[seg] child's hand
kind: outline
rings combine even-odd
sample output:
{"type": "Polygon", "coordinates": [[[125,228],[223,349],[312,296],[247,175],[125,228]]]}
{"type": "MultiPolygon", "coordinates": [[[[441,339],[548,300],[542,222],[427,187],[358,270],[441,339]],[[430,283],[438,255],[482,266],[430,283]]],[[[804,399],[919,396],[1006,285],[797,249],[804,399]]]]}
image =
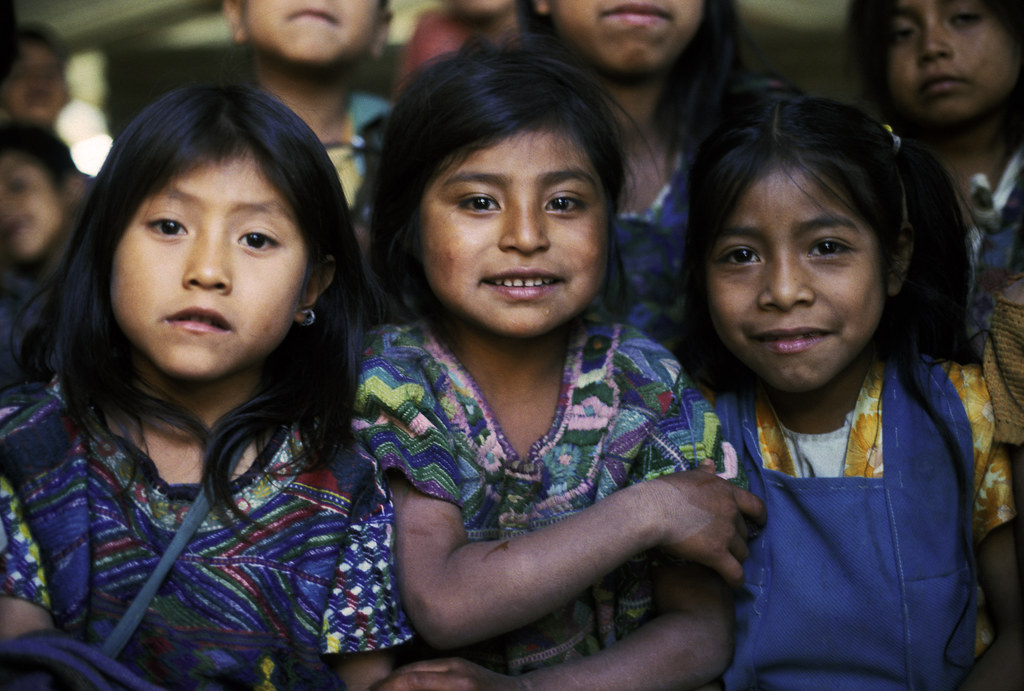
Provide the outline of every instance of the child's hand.
{"type": "Polygon", "coordinates": [[[708,566],[719,573],[725,581],[736,588],[743,584],[742,561],[748,556],[746,518],[759,525],[765,522],[765,508],[763,502],[755,495],[715,475],[713,464],[701,464],[700,470],[677,472],[636,486],[646,486],[651,492],[648,505],[657,512],[662,530],[659,546],[673,555],[708,566]]]}
{"type": "Polygon", "coordinates": [[[513,691],[519,687],[512,677],[503,676],[460,658],[449,658],[416,662],[399,668],[386,678],[371,687],[373,691],[513,691]]]}

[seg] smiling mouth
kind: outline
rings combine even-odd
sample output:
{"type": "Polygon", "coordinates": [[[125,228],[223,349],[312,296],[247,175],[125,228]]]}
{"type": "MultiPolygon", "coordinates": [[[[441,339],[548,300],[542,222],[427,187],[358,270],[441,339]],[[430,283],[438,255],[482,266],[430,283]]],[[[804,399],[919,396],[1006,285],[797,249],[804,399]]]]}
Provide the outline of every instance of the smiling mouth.
{"type": "Polygon", "coordinates": [[[556,282],[556,279],[550,278],[505,278],[484,281],[489,284],[504,287],[540,287],[550,285],[556,282]]]}

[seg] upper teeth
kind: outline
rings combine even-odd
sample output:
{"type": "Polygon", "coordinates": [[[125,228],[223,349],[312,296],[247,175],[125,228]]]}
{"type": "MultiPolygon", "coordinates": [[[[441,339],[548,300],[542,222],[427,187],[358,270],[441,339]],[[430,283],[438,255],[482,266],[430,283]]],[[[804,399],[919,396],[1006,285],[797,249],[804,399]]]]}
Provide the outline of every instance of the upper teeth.
{"type": "Polygon", "coordinates": [[[212,318],[202,315],[189,315],[182,320],[188,321],[195,322],[208,325],[217,325],[212,318]]]}
{"type": "Polygon", "coordinates": [[[533,287],[551,284],[555,280],[548,278],[529,278],[525,279],[515,278],[516,279],[509,278],[507,279],[500,279],[497,284],[507,287],[533,287]]]}

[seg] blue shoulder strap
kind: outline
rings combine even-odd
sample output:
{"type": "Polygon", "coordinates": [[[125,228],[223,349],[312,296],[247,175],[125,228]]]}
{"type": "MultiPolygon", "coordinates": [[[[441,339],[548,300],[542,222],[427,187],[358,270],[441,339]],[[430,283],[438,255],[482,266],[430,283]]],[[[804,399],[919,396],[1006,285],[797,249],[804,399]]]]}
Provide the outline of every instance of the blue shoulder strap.
{"type": "MultiPolygon", "coordinates": [[[[154,570],[105,641],[102,649],[105,654],[116,659],[138,627],[164,579],[178,557],[183,551],[210,511],[210,503],[206,487],[203,486],[154,570]]],[[[228,473],[230,477],[244,452],[244,448],[235,455],[230,464],[228,473]]]]}

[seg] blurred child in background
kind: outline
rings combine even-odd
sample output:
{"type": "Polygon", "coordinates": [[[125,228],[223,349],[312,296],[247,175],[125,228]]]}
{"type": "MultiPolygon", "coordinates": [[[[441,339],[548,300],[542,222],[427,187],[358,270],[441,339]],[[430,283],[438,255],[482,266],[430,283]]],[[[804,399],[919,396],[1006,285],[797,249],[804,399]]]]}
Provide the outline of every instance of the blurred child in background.
{"type": "Polygon", "coordinates": [[[418,67],[438,56],[456,51],[473,36],[500,43],[516,34],[517,21],[515,0],[445,0],[439,8],[424,11],[418,18],[412,35],[404,47],[396,78],[396,85],[398,89],[418,67]]]}
{"type": "Polygon", "coordinates": [[[849,12],[849,27],[863,90],[897,132],[925,142],[951,172],[974,226],[970,249],[974,276],[968,327],[972,333],[986,329],[993,306],[993,293],[1003,287],[1010,275],[1024,270],[1024,57],[1024,3],[1015,0],[853,0],[849,12]]]}
{"type": "Polygon", "coordinates": [[[556,35],[590,70],[614,98],[623,135],[628,180],[613,224],[625,271],[627,297],[625,309],[603,303],[598,313],[614,321],[625,321],[666,345],[679,338],[683,299],[682,266],[689,202],[686,185],[696,145],[716,124],[740,108],[789,89],[777,80],[750,74],[740,61],[737,13],[732,0],[671,0],[662,4],[612,3],[605,5],[574,0],[518,0],[524,31],[556,35]]]}
{"type": "Polygon", "coordinates": [[[250,46],[254,55],[258,83],[289,106],[310,126],[327,149],[340,178],[361,245],[366,248],[373,179],[379,156],[379,140],[389,104],[385,97],[351,89],[351,81],[356,71],[364,62],[380,57],[386,45],[391,16],[386,0],[331,0],[309,7],[286,0],[224,0],[223,11],[230,25],[234,42],[250,46]]]}

